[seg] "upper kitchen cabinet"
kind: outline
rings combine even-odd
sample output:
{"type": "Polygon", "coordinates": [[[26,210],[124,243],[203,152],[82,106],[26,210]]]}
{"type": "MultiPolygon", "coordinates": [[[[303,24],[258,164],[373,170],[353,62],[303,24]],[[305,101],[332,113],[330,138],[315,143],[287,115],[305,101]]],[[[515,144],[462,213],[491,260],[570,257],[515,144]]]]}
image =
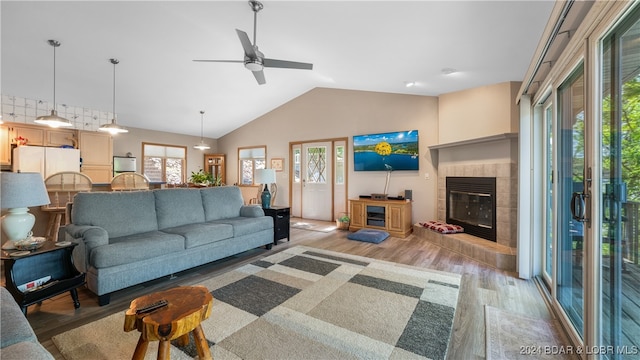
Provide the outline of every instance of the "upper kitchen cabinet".
{"type": "Polygon", "coordinates": [[[107,133],[94,132],[88,131],[79,131],[78,138],[78,146],[82,160],[81,172],[86,174],[91,178],[94,183],[109,183],[112,178],[112,171],[111,164],[113,156],[113,144],[111,135],[107,133]]]}
{"type": "Polygon", "coordinates": [[[0,165],[11,165],[11,139],[9,133],[9,126],[2,124],[4,125],[0,125],[0,165]]]}
{"type": "Polygon", "coordinates": [[[30,126],[23,124],[18,125],[14,125],[10,126],[11,134],[14,143],[17,141],[14,139],[21,137],[27,140],[26,144],[34,146],[45,146],[45,128],[38,126],[30,126]]]}

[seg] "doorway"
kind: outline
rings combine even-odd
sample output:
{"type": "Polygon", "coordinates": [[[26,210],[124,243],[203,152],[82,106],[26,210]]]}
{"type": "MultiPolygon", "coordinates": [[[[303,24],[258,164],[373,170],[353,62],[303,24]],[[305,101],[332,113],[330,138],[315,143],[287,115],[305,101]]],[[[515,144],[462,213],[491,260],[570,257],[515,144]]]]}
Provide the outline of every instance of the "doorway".
{"type": "Polygon", "coordinates": [[[292,216],[312,220],[333,221],[346,211],[347,203],[347,180],[348,176],[346,156],[347,138],[329,139],[290,143],[290,162],[292,169],[292,175],[290,179],[290,200],[292,216]]]}

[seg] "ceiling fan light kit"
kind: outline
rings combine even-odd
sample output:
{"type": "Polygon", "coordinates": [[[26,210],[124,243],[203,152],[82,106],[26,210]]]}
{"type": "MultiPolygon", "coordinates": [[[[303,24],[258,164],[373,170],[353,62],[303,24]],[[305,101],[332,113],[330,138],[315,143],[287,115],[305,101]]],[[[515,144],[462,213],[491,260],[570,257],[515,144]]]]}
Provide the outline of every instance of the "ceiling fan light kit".
{"type": "Polygon", "coordinates": [[[46,115],[37,117],[34,121],[36,123],[56,128],[59,127],[69,127],[74,126],[68,119],[58,116],[56,108],[55,93],[56,85],[56,77],[55,72],[56,68],[55,53],[55,49],[61,45],[59,41],[53,40],[48,40],[49,45],[53,47],[54,51],[53,62],[53,108],[50,115],[46,115]]]}
{"type": "Polygon", "coordinates": [[[108,59],[112,65],[113,63],[113,118],[110,123],[106,123],[98,128],[98,131],[108,132],[114,135],[120,133],[127,133],[128,131],[127,129],[117,124],[116,119],[116,110],[115,106],[116,96],[116,80],[115,67],[120,61],[114,58],[108,59]]]}
{"type": "Polygon", "coordinates": [[[256,41],[257,25],[257,15],[259,11],[263,9],[263,5],[260,1],[250,0],[248,3],[254,13],[254,20],[253,43],[250,40],[246,32],[236,29],[237,34],[244,50],[244,60],[192,60],[196,62],[229,62],[244,63],[245,68],[252,72],[258,84],[263,85],[266,81],[263,71],[265,67],[309,70],[313,70],[313,64],[290,61],[265,58],[263,53],[259,51],[256,41]]]}
{"type": "Polygon", "coordinates": [[[201,117],[201,139],[199,144],[194,145],[194,148],[200,150],[206,150],[210,149],[210,146],[204,142],[203,135],[203,119],[204,111],[202,110],[200,111],[201,117]]]}

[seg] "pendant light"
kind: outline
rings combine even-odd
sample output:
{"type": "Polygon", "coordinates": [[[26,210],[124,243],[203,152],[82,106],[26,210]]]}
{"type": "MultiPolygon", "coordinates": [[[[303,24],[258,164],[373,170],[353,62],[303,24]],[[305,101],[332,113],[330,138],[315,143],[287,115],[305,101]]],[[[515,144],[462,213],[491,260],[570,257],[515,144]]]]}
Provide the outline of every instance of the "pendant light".
{"type": "Polygon", "coordinates": [[[201,140],[199,144],[194,145],[194,148],[197,149],[202,150],[206,150],[210,149],[210,146],[204,142],[203,137],[203,119],[204,111],[201,110],[200,112],[201,116],[201,140]]]}
{"type": "Polygon", "coordinates": [[[120,133],[127,133],[128,131],[127,129],[121,126],[116,123],[116,110],[115,106],[116,100],[116,74],[115,67],[120,61],[114,58],[111,58],[110,61],[114,65],[113,76],[113,118],[110,123],[107,123],[99,127],[98,131],[108,132],[114,135],[120,133]]]}
{"type": "Polygon", "coordinates": [[[68,120],[62,117],[58,116],[56,108],[55,86],[56,82],[56,77],[55,72],[56,68],[55,53],[55,49],[61,45],[59,41],[53,40],[48,40],[49,45],[53,47],[54,51],[53,62],[53,108],[50,115],[40,116],[35,119],[34,122],[39,124],[46,125],[53,127],[70,127],[74,125],[68,120]]]}

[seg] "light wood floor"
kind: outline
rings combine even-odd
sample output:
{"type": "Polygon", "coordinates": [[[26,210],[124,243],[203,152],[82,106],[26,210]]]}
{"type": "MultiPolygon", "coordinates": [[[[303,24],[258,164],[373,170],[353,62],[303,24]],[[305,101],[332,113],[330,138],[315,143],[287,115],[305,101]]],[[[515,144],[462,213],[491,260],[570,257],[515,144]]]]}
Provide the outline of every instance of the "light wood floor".
{"type": "Polygon", "coordinates": [[[110,305],[98,307],[97,297],[84,288],[79,289],[81,307],[75,311],[68,293],[45,301],[40,305],[29,306],[27,317],[40,341],[58,360],[63,358],[51,340],[52,336],[118,312],[125,312],[131,300],[144,294],[181,285],[193,285],[204,279],[293,246],[302,245],[450,272],[461,274],[463,278],[448,359],[485,359],[485,337],[484,304],[542,319],[552,320],[553,318],[534,281],[518,279],[515,275],[492,269],[472,260],[422,240],[412,235],[404,239],[391,237],[380,244],[363,243],[346,239],[347,232],[338,230],[328,233],[324,232],[291,228],[291,242],[281,241],[272,250],[258,249],[177,274],[174,278],[164,278],[120,291],[112,294],[110,305]]]}

